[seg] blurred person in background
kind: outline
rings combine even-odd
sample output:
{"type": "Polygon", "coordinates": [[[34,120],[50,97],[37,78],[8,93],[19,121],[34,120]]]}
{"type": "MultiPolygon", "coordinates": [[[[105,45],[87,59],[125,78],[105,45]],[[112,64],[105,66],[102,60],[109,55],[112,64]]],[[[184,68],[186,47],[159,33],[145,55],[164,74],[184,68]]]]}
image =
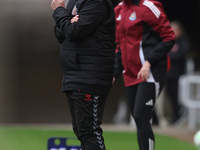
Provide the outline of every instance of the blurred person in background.
{"type": "Polygon", "coordinates": [[[174,124],[178,123],[178,121],[182,113],[180,110],[181,107],[178,101],[178,85],[179,77],[184,74],[186,73],[186,57],[190,50],[190,43],[188,38],[186,34],[183,26],[181,22],[177,21],[174,21],[170,23],[170,24],[172,28],[175,33],[175,45],[174,45],[169,53],[169,70],[167,74],[166,90],[166,94],[170,97],[169,98],[171,104],[172,114],[172,118],[171,123],[174,124]]]}
{"type": "Polygon", "coordinates": [[[127,93],[128,102],[130,109],[131,114],[135,121],[137,129],[137,134],[139,146],[139,150],[153,150],[155,142],[154,134],[152,129],[150,121],[156,100],[161,91],[163,87],[166,74],[167,66],[167,54],[171,49],[174,44],[175,36],[173,31],[169,24],[167,17],[160,2],[155,0],[123,0],[119,5],[115,7],[116,27],[116,40],[117,44],[114,76],[113,83],[123,71],[123,75],[126,89],[127,93]]]}
{"type": "Polygon", "coordinates": [[[66,9],[65,7],[64,0],[53,0],[51,6],[54,11],[53,16],[56,23],[55,30],[55,35],[58,41],[62,44],[60,52],[61,63],[64,74],[62,84],[63,82],[62,90],[66,93],[69,105],[74,133],[80,141],[82,150],[105,150],[104,139],[102,135],[102,130],[100,126],[102,122],[104,107],[109,90],[112,84],[115,47],[115,21],[113,5],[110,0],[79,0],[81,1],[69,0],[66,9]]]}

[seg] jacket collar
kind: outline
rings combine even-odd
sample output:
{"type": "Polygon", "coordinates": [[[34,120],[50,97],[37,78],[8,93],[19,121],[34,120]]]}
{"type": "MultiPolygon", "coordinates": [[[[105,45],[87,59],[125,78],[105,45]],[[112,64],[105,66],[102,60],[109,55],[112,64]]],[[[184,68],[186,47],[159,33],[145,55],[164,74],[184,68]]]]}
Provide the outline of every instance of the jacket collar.
{"type": "Polygon", "coordinates": [[[131,4],[139,5],[139,2],[142,0],[123,0],[126,4],[130,5],[131,4]]]}

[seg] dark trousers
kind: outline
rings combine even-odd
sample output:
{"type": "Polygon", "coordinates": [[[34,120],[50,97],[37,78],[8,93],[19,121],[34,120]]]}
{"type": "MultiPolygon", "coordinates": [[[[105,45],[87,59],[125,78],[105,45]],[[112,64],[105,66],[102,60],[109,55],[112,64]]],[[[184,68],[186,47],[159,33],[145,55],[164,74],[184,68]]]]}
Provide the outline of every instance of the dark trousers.
{"type": "Polygon", "coordinates": [[[140,150],[154,150],[154,146],[155,140],[153,131],[151,126],[150,121],[152,117],[152,111],[153,111],[156,99],[160,92],[159,84],[143,82],[136,85],[132,86],[126,88],[127,92],[127,96],[131,114],[133,117],[136,123],[137,129],[137,134],[139,146],[140,150]]]}
{"type": "Polygon", "coordinates": [[[100,126],[102,123],[104,107],[106,100],[107,96],[101,95],[88,94],[77,92],[68,92],[66,93],[69,104],[70,111],[72,119],[72,123],[74,132],[81,143],[82,150],[105,150],[104,139],[102,135],[103,132],[100,126]]]}
{"type": "Polygon", "coordinates": [[[168,79],[167,82],[166,87],[166,91],[169,97],[170,103],[171,103],[173,116],[172,117],[172,123],[174,123],[178,120],[180,116],[179,111],[181,107],[178,101],[178,78],[176,79],[170,79],[172,80],[168,79]]]}

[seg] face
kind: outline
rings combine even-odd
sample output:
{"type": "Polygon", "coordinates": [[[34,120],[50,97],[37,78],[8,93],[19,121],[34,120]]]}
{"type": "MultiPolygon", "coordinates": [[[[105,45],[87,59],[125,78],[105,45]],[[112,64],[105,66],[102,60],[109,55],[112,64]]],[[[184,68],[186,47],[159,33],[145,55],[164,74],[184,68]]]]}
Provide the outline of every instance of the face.
{"type": "Polygon", "coordinates": [[[181,36],[182,32],[182,31],[179,25],[174,23],[171,23],[171,26],[175,34],[175,38],[177,38],[181,36]]]}
{"type": "Polygon", "coordinates": [[[127,3],[130,3],[132,1],[130,0],[123,0],[127,3]]]}

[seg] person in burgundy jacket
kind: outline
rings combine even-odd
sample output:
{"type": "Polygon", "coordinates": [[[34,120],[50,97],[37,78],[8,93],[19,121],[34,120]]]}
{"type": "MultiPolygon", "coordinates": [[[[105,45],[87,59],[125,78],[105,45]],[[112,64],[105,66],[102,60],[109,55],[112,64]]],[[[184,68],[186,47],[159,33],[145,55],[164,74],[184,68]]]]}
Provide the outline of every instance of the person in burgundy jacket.
{"type": "Polygon", "coordinates": [[[173,31],[169,24],[169,21],[164,11],[163,6],[159,1],[155,0],[124,0],[115,7],[116,27],[116,40],[117,44],[114,76],[113,81],[123,72],[124,81],[127,92],[128,103],[129,103],[131,113],[136,123],[137,128],[138,140],[140,150],[153,150],[155,141],[153,132],[151,126],[150,121],[156,100],[163,86],[166,74],[167,66],[167,54],[171,49],[174,44],[175,36],[173,31]]]}

